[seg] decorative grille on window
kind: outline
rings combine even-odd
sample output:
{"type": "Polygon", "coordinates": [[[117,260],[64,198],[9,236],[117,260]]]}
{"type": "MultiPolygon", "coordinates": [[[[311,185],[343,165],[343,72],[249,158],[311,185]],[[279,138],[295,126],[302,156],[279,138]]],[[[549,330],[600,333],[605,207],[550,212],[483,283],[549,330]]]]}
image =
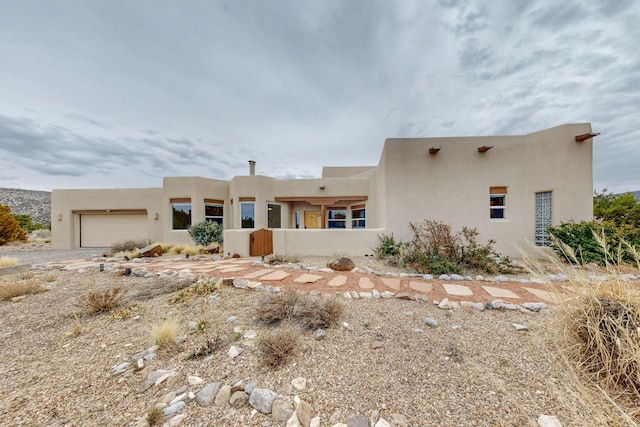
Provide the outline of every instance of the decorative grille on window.
{"type": "Polygon", "coordinates": [[[550,240],[547,228],[551,226],[552,212],[552,205],[551,192],[544,192],[540,193],[536,193],[535,208],[535,242],[536,246],[550,246],[550,240]]]}

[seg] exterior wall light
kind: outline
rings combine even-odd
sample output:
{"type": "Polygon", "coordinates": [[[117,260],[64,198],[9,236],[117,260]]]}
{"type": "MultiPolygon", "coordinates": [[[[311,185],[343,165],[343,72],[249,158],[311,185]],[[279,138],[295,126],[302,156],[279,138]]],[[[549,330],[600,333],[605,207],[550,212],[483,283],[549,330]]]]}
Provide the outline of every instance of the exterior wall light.
{"type": "Polygon", "coordinates": [[[321,190],[324,190],[326,188],[325,185],[323,185],[319,186],[320,191],[321,190]]]}
{"type": "Polygon", "coordinates": [[[155,220],[158,220],[159,218],[159,213],[157,212],[155,212],[153,216],[154,221],[155,220]]]}

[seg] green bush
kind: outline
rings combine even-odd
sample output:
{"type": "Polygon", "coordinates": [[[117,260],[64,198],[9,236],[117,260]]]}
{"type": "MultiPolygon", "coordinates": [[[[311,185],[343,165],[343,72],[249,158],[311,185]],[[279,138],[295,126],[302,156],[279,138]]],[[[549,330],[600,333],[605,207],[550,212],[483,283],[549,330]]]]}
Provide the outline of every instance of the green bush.
{"type": "Polygon", "coordinates": [[[26,241],[27,239],[26,233],[21,229],[19,224],[11,213],[11,208],[8,206],[0,205],[0,246],[13,241],[26,241]]]}
{"type": "Polygon", "coordinates": [[[640,228],[640,201],[632,194],[628,192],[623,194],[616,195],[611,193],[605,188],[602,193],[595,193],[593,202],[594,208],[594,217],[611,223],[617,227],[628,226],[635,228],[640,228]]]}
{"type": "Polygon", "coordinates": [[[622,263],[632,263],[636,261],[632,252],[625,243],[640,249],[640,228],[624,224],[619,226],[611,222],[605,221],[583,221],[578,223],[572,222],[564,223],[556,227],[550,227],[548,231],[556,241],[552,246],[555,251],[570,262],[577,262],[581,264],[595,263],[603,266],[609,263],[617,264],[622,263]],[[566,245],[573,254],[567,252],[566,248],[562,244],[566,245]],[[598,241],[598,237],[603,241],[605,247],[598,241]]]}
{"type": "Polygon", "coordinates": [[[395,256],[400,254],[401,248],[403,244],[401,241],[396,242],[393,236],[393,234],[389,235],[382,234],[377,236],[380,241],[379,246],[373,249],[374,254],[379,258],[382,258],[390,256],[395,256]]]}
{"type": "Polygon", "coordinates": [[[203,221],[188,228],[188,232],[193,241],[198,245],[206,246],[214,242],[222,246],[223,240],[223,229],[218,223],[214,222],[203,221]]]}

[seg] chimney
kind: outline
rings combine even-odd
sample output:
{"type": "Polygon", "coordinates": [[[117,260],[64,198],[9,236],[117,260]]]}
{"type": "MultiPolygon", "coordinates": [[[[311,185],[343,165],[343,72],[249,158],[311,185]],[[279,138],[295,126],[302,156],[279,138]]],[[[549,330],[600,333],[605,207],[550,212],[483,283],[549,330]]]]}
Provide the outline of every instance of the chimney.
{"type": "Polygon", "coordinates": [[[253,160],[249,160],[250,172],[250,176],[254,176],[255,174],[255,168],[256,162],[253,160]]]}

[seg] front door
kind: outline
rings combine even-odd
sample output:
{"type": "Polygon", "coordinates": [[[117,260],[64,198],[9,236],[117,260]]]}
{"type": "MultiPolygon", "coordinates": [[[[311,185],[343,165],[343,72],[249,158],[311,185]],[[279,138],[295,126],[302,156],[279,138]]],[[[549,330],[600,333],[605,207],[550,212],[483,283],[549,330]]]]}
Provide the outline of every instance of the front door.
{"type": "Polygon", "coordinates": [[[317,211],[305,211],[304,214],[304,223],[305,229],[318,229],[319,227],[319,216],[317,211]]]}

